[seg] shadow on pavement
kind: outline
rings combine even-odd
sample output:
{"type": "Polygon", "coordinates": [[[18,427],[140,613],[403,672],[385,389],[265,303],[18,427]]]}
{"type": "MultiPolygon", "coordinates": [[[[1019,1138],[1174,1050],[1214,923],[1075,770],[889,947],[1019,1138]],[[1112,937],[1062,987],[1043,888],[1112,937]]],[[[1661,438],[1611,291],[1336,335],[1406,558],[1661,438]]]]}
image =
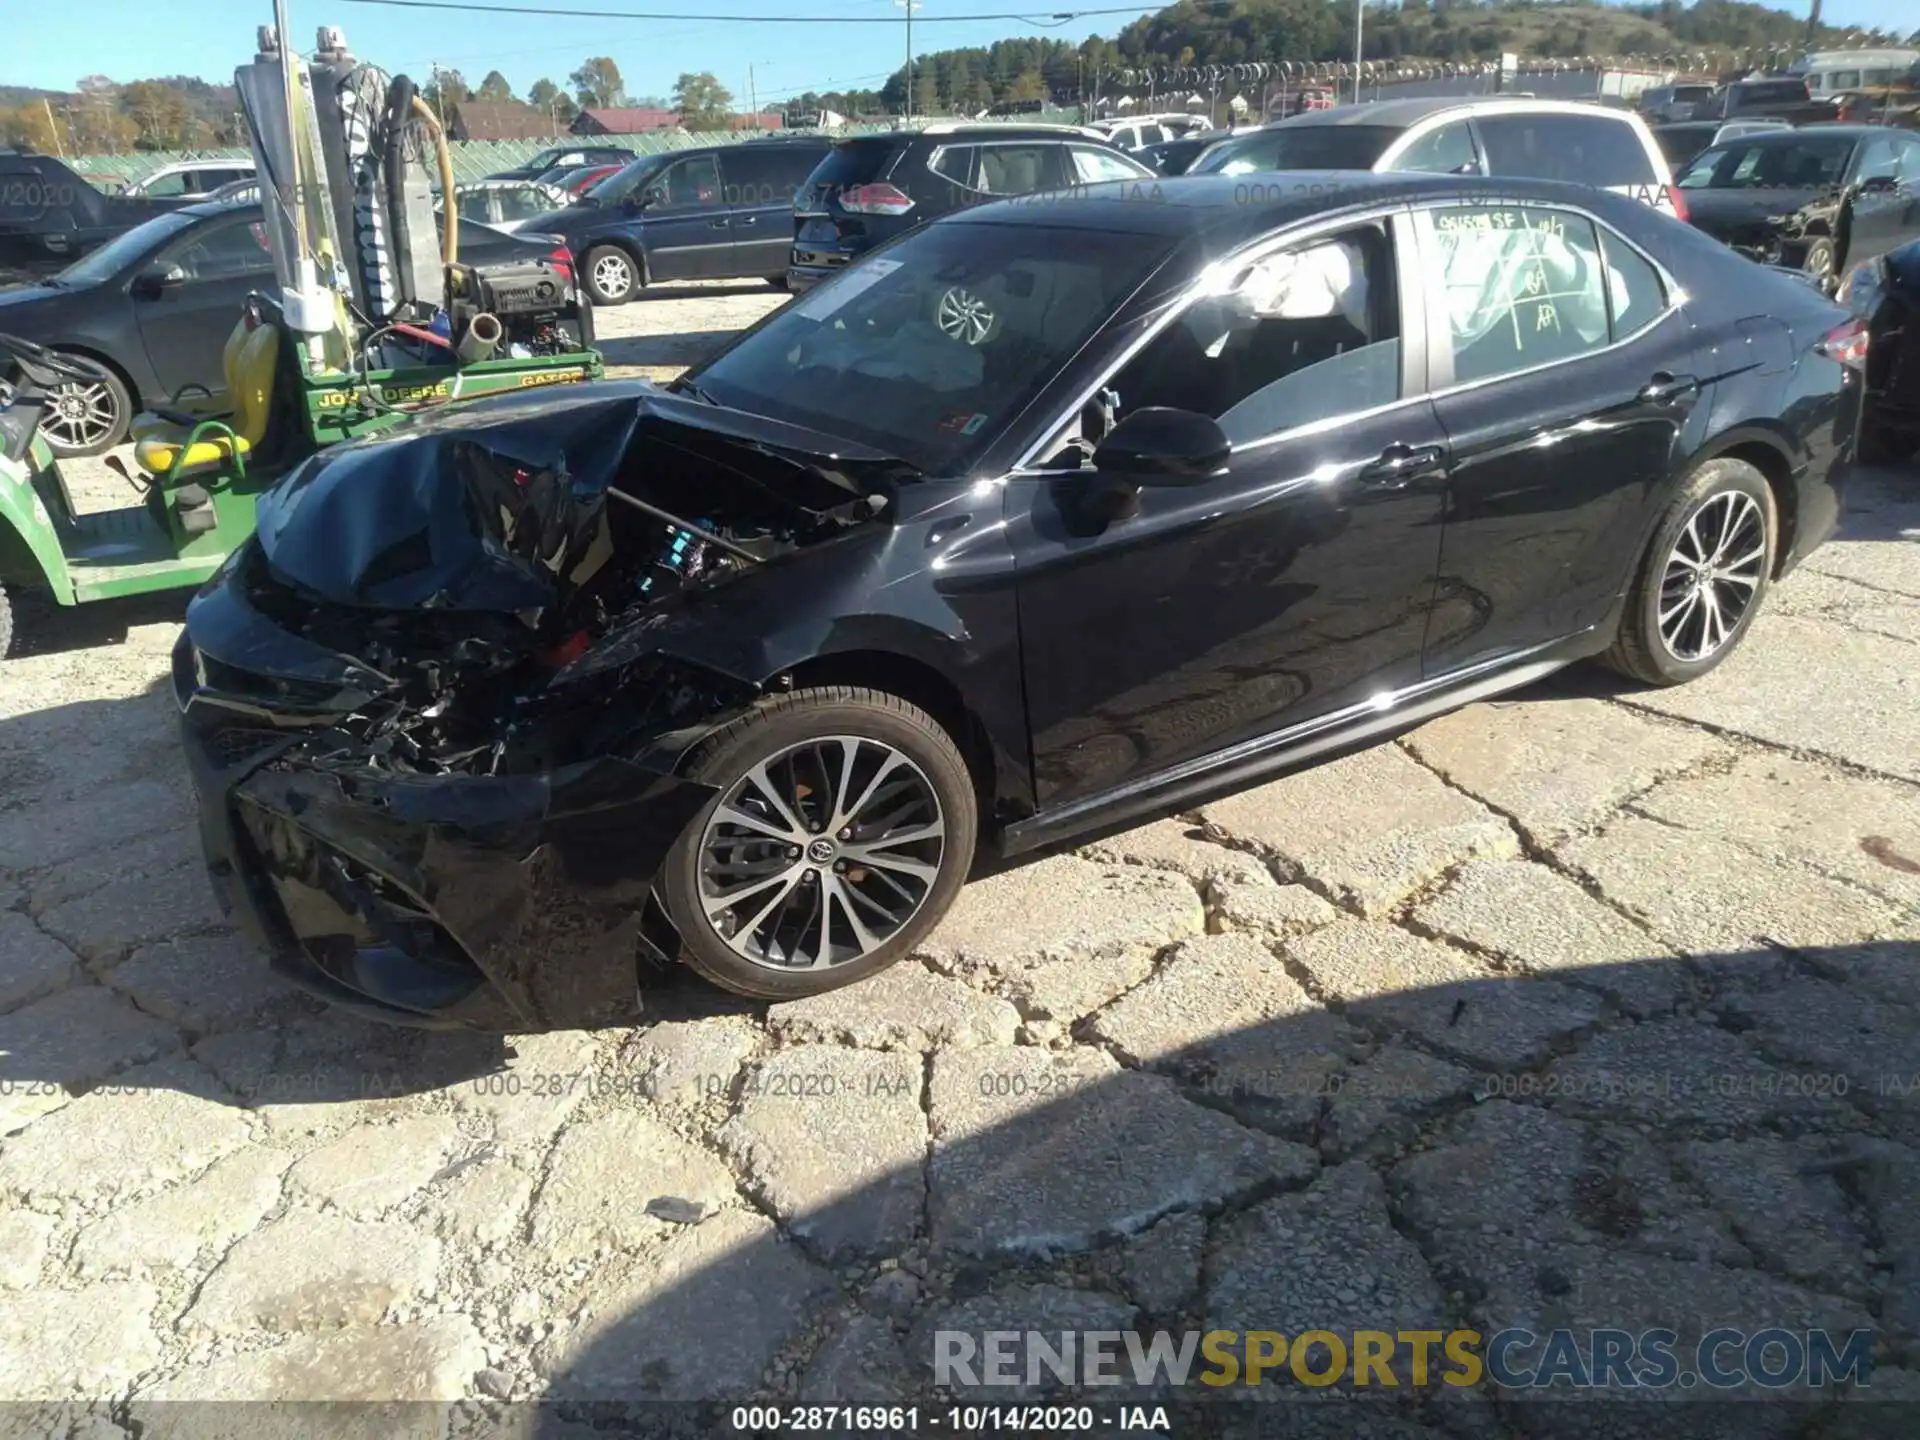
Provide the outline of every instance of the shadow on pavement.
{"type": "Polygon", "coordinates": [[[705,358],[733,339],[738,331],[729,329],[608,338],[595,342],[608,367],[640,366],[690,365],[705,358]]]}
{"type": "MultiPolygon", "coordinates": [[[[740,1194],[694,1193],[683,1170],[627,1197],[661,1218],[555,1298],[560,1324],[531,1354],[550,1391],[530,1433],[572,1436],[571,1422],[727,1427],[730,1406],[749,1399],[861,1405],[975,1403],[1180,1403],[1174,1434],[1787,1436],[1915,1433],[1854,1427],[1915,1417],[1894,1373],[1920,1339],[1920,1113],[1920,950],[1908,941],[1790,953],[1768,950],[1475,978],[1456,949],[1375,928],[1342,924],[1273,949],[1241,933],[1184,946],[1143,985],[1076,1026],[1072,1050],[990,1045],[935,1054],[801,1045],[746,1062],[707,1138],[740,1180],[740,1194]],[[1214,1365],[1197,1356],[1188,1385],[1061,1386],[1042,1365],[1039,1386],[933,1388],[937,1333],[964,1334],[982,1364],[989,1331],[1088,1332],[1320,1331],[1495,1332],[1572,1330],[1591,1365],[1590,1330],[1667,1331],[1678,1368],[1667,1387],[1630,1394],[1412,1383],[1408,1344],[1392,1353],[1398,1389],[1302,1386],[1280,1361],[1251,1407],[1245,1386],[1198,1383],[1214,1365]],[[1791,1350],[1813,1331],[1875,1333],[1866,1389],[1808,1388],[1791,1350]],[[1790,1331],[1763,1363],[1794,1381],[1775,1389],[1742,1376],[1742,1343],[1717,1351],[1728,1390],[1691,1382],[1702,1335],[1790,1331]],[[1869,1407],[1875,1376],[1908,1407],[1869,1407]],[[1369,974],[1403,981],[1397,993],[1361,993],[1369,974]],[[1211,1025],[1250,1013],[1268,1017],[1208,1035],[1211,1025]],[[659,1401],[712,1402],[713,1410],[649,1408],[659,1401]]],[[[1506,1351],[1509,1380],[1545,1358],[1537,1342],[1506,1351]]],[[[1324,1375],[1337,1352],[1321,1345],[1306,1368],[1324,1375]]],[[[1434,1374],[1463,1372],[1434,1341],[1434,1374]]],[[[1026,1341],[1009,1341],[1012,1373],[1023,1374],[1026,1341]]]]}
{"type": "Polygon", "coordinates": [[[66,606],[59,605],[48,595],[29,592],[13,596],[16,657],[59,653],[123,643],[132,629],[148,625],[181,623],[191,591],[183,590],[66,606]]]}

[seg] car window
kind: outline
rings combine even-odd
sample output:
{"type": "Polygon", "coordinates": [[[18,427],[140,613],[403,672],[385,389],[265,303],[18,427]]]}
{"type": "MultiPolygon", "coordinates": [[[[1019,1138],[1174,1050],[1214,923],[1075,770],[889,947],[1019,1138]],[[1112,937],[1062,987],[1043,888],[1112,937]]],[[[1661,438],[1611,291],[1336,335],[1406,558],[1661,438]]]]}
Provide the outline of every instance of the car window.
{"type": "Polygon", "coordinates": [[[1897,152],[1898,178],[1905,183],[1920,182],[1920,140],[1909,136],[1895,136],[1894,140],[1897,152]]]}
{"type": "Polygon", "coordinates": [[[1602,257],[1605,265],[1611,338],[1616,341],[1638,333],[1665,311],[1668,301],[1665,287],[1658,272],[1650,262],[1605,227],[1598,227],[1602,257]]]}
{"type": "Polygon", "coordinates": [[[1089,146],[1071,146],[1070,152],[1077,179],[1088,184],[1110,181],[1122,181],[1140,178],[1141,172],[1138,166],[1112,153],[1089,146]]]}
{"type": "Polygon", "coordinates": [[[701,386],[723,403],[859,439],[931,473],[962,464],[1025,408],[1178,242],[1174,237],[1016,226],[934,224],[895,242],[797,299],[693,373],[701,386]]]}
{"type": "Polygon", "coordinates": [[[721,199],[721,186],[718,165],[713,155],[702,155],[679,161],[669,167],[656,183],[665,190],[663,205],[668,208],[719,204],[721,199]]]}
{"type": "Polygon", "coordinates": [[[1390,167],[1397,171],[1469,174],[1478,172],[1478,157],[1468,125],[1462,120],[1446,123],[1414,140],[1390,167]]]}
{"type": "Polygon", "coordinates": [[[1585,218],[1543,207],[1467,206],[1436,209],[1429,213],[1431,246],[1423,261],[1433,293],[1443,300],[1456,384],[1484,380],[1604,348],[1610,341],[1607,281],[1593,224],[1585,218]]]}
{"type": "Polygon", "coordinates": [[[1602,187],[1641,186],[1658,183],[1658,177],[1633,125],[1598,111],[1591,115],[1552,113],[1481,116],[1476,121],[1491,175],[1556,180],[1602,187]]]}
{"type": "Polygon", "coordinates": [[[935,173],[963,187],[972,188],[975,146],[945,146],[935,154],[929,163],[935,173]]]}
{"type": "Polygon", "coordinates": [[[158,178],[149,183],[141,193],[154,198],[172,198],[184,196],[188,193],[188,175],[184,172],[176,172],[158,178]]]}
{"type": "Polygon", "coordinates": [[[546,213],[552,206],[543,192],[532,187],[517,187],[498,192],[501,221],[508,222],[523,220],[538,214],[546,213]]]}
{"type": "Polygon", "coordinates": [[[456,209],[458,214],[468,219],[483,223],[491,223],[491,199],[490,192],[483,190],[474,190],[456,196],[456,209]]]}
{"type": "Polygon", "coordinates": [[[1379,125],[1301,125],[1284,123],[1218,145],[1193,166],[1190,173],[1215,173],[1230,175],[1271,170],[1370,170],[1389,146],[1403,131],[1398,127],[1379,125]]]}
{"type": "Polygon", "coordinates": [[[1053,153],[1058,147],[1042,144],[991,144],[980,147],[980,161],[977,188],[990,194],[1003,195],[1026,194],[1054,186],[1056,173],[1052,163],[1053,153]]]}
{"type": "Polygon", "coordinates": [[[1234,444],[1246,443],[1305,424],[1390,403],[1400,397],[1399,313],[1393,292],[1392,250],[1385,230],[1372,224],[1252,260],[1215,293],[1198,298],[1113,379],[1123,413],[1147,405],[1196,410],[1218,420],[1234,444]]]}
{"type": "Polygon", "coordinates": [[[1844,136],[1797,136],[1791,141],[1773,141],[1770,137],[1712,147],[1694,160],[1675,183],[1682,189],[1795,188],[1824,188],[1839,184],[1854,148],[1854,140],[1844,136]]]}
{"type": "Polygon", "coordinates": [[[722,155],[725,199],[731,204],[791,204],[796,191],[822,156],[818,149],[797,145],[739,148],[722,155]]]}
{"type": "Polygon", "coordinates": [[[265,273],[272,271],[272,258],[264,243],[263,227],[255,220],[235,219],[205,229],[168,248],[160,258],[160,264],[180,266],[190,280],[226,278],[265,273]]]}
{"type": "Polygon", "coordinates": [[[1863,182],[1870,180],[1898,180],[1901,172],[1900,158],[1892,136],[1876,136],[1869,139],[1861,148],[1856,181],[1863,182]]]}

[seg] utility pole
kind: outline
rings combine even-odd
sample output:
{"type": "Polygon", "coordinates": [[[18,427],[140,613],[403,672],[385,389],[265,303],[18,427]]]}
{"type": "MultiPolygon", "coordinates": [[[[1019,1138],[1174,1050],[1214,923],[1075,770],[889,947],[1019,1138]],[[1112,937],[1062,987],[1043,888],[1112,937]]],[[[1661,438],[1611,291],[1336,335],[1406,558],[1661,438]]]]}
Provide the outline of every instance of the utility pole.
{"type": "Polygon", "coordinates": [[[57,156],[64,160],[64,149],[59,130],[55,120],[49,98],[43,95],[43,105],[54,142],[57,156]]]}
{"type": "Polygon", "coordinates": [[[906,92],[903,114],[905,123],[912,123],[914,94],[914,57],[911,30],[911,17],[914,10],[919,8],[920,0],[894,0],[894,4],[905,10],[906,59],[906,92]]]}
{"type": "Polygon", "coordinates": [[[1363,41],[1364,0],[1355,0],[1355,26],[1354,103],[1359,103],[1361,99],[1361,82],[1360,69],[1363,41]]]}

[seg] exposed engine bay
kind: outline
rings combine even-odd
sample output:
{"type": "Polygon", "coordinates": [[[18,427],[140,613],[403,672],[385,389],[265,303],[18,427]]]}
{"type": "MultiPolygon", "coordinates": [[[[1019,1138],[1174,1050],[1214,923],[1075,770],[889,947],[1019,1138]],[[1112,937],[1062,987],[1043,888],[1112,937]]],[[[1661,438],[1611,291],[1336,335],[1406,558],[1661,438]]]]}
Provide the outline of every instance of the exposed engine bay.
{"type": "MultiPolygon", "coordinates": [[[[557,431],[549,413],[538,423],[456,427],[428,421],[385,438],[321,453],[262,504],[258,540],[237,554],[230,577],[253,610],[306,642],[358,664],[360,704],[342,714],[316,690],[306,762],[406,775],[508,775],[540,772],[576,759],[620,753],[624,736],[668,728],[680,712],[709,713],[728,697],[693,693],[644,639],[677,612],[791,552],[829,542],[885,512],[886,483],[773,444],[677,422],[646,409],[588,401],[582,427],[557,431]]],[[[275,698],[282,717],[297,693],[283,687],[275,698]]]]}

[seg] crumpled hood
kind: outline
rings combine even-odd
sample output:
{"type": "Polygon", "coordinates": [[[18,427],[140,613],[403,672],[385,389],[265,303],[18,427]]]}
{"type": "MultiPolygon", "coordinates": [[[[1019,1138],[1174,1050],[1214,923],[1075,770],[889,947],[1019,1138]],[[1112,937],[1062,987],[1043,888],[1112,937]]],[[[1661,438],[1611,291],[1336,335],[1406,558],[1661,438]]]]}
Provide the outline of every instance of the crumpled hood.
{"type": "Polygon", "coordinates": [[[836,465],[885,465],[889,457],[788,424],[667,394],[646,382],[615,381],[553,388],[433,412],[389,431],[324,450],[291,473],[258,504],[257,541],[275,577],[317,601],[382,610],[419,609],[508,613],[541,611],[562,598],[568,577],[588,556],[602,530],[608,485],[644,473],[645,427],[701,431],[792,459],[811,474],[796,474],[791,500],[804,507],[826,495],[849,498],[829,477],[836,465]]]}
{"type": "Polygon", "coordinates": [[[1831,192],[1824,188],[1769,188],[1750,189],[1692,190],[1685,192],[1690,223],[1706,233],[1724,241],[1752,241],[1775,233],[1775,228],[1768,223],[1772,217],[1790,215],[1827,197],[1831,192]]]}

